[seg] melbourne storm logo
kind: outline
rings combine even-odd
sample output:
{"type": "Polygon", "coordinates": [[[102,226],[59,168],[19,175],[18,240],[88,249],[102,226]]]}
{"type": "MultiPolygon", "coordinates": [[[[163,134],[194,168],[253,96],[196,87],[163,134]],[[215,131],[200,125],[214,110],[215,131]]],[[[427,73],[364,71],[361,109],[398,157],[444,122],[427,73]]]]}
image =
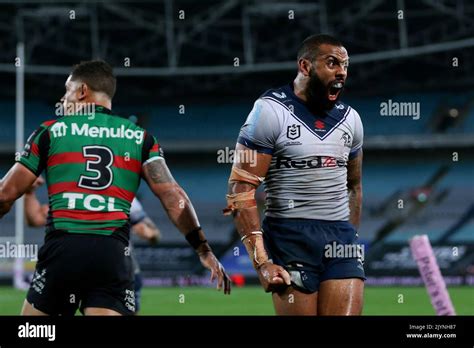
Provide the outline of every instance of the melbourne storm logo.
{"type": "Polygon", "coordinates": [[[287,127],[287,138],[293,140],[294,140],[300,137],[301,136],[300,127],[302,126],[294,124],[292,125],[287,127]]]}
{"type": "Polygon", "coordinates": [[[352,140],[350,135],[346,132],[343,132],[345,133],[341,136],[341,140],[345,141],[344,142],[344,146],[346,147],[350,147],[351,145],[351,140],[352,140]]]}

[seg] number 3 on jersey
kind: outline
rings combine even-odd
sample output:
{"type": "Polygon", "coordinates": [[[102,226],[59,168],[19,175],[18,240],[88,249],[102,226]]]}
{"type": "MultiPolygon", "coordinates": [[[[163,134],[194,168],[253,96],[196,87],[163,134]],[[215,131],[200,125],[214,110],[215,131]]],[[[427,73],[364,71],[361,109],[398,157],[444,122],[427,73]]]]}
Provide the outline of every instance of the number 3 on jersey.
{"type": "Polygon", "coordinates": [[[83,155],[86,160],[86,171],[92,174],[90,176],[82,175],[79,179],[78,186],[82,188],[93,190],[104,190],[111,186],[113,179],[113,173],[111,167],[114,161],[114,156],[112,151],[107,147],[94,145],[96,146],[83,146],[83,155]]]}

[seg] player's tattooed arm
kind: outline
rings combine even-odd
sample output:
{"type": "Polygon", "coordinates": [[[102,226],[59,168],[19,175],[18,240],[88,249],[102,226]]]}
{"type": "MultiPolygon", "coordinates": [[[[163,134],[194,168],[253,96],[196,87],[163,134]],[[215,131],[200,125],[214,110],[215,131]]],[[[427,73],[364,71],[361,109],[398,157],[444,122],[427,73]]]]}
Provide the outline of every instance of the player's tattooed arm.
{"type": "Polygon", "coordinates": [[[174,178],[172,177],[171,173],[164,160],[160,158],[160,159],[155,160],[144,166],[147,171],[147,173],[152,182],[156,184],[169,183],[174,182],[174,178]]]}
{"type": "Polygon", "coordinates": [[[164,159],[160,159],[144,164],[143,175],[149,186],[154,193],[161,201],[170,219],[190,243],[198,254],[202,265],[211,271],[211,282],[217,279],[217,290],[224,289],[224,294],[230,294],[231,288],[231,282],[223,267],[219,261],[214,255],[202,229],[200,228],[198,219],[192,203],[185,192],[174,179],[169,170],[164,159]]]}
{"type": "Polygon", "coordinates": [[[15,163],[0,182],[0,218],[9,212],[15,200],[22,196],[33,184],[37,177],[28,169],[21,164],[15,163]]]}
{"type": "Polygon", "coordinates": [[[360,154],[356,157],[348,162],[347,171],[347,184],[349,196],[350,221],[357,229],[359,226],[361,217],[362,205],[362,164],[363,154],[361,149],[360,154]]]}
{"type": "Polygon", "coordinates": [[[200,225],[193,206],[186,193],[174,179],[164,159],[159,159],[148,163],[143,166],[143,175],[153,193],[159,198],[170,219],[181,232],[185,235],[200,225]]]}

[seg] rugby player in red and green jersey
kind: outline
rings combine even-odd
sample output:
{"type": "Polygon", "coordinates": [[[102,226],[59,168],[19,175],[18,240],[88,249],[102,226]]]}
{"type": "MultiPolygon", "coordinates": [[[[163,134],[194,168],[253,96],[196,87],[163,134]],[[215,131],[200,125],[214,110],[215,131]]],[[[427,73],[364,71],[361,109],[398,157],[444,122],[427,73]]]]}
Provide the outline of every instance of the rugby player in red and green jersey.
{"type": "Polygon", "coordinates": [[[54,121],[44,122],[30,137],[16,163],[0,182],[0,217],[7,213],[15,201],[30,189],[38,176],[45,171],[49,200],[49,214],[46,229],[45,243],[40,250],[35,273],[22,310],[22,315],[73,315],[78,307],[84,315],[131,315],[135,312],[133,270],[129,247],[129,210],[142,177],[160,200],[169,217],[196,251],[203,266],[211,270],[211,281],[217,280],[218,289],[224,288],[224,293],[230,293],[230,280],[208,244],[189,198],[170,173],[157,140],[146,131],[127,120],[113,115],[111,109],[116,83],[111,67],[103,61],[87,61],[75,66],[65,85],[66,92],[62,99],[64,116],[54,121]]]}

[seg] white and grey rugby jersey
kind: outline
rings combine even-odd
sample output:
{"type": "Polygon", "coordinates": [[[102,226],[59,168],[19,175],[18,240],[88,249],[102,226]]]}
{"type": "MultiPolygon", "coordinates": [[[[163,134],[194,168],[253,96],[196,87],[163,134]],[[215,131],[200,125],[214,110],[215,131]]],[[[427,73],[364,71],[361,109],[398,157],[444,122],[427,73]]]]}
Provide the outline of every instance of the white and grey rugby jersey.
{"type": "Polygon", "coordinates": [[[292,83],[283,87],[267,91],[256,102],[240,132],[238,142],[261,153],[272,154],[271,165],[264,181],[266,194],[266,216],[282,218],[300,218],[336,221],[349,220],[349,211],[347,181],[347,162],[360,154],[363,141],[363,126],[358,113],[349,106],[341,102],[337,102],[334,108],[322,115],[314,115],[306,107],[302,100],[294,94],[292,83]]]}
{"type": "Polygon", "coordinates": [[[147,213],[144,210],[141,204],[137,198],[135,197],[132,202],[129,215],[130,223],[133,226],[141,222],[146,218],[148,217],[147,213]]]}

